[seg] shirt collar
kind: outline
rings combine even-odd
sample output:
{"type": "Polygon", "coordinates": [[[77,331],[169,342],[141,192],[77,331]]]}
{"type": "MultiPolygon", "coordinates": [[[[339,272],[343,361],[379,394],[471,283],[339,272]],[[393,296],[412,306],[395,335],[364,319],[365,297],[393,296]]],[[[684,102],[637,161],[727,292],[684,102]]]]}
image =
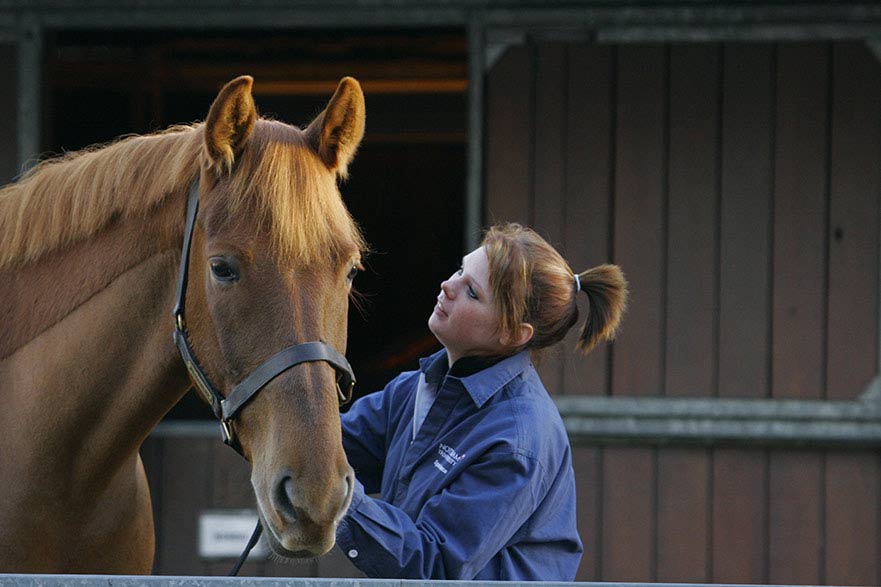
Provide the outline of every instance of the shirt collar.
{"type": "MultiPolygon", "coordinates": [[[[474,373],[461,377],[450,374],[452,378],[460,381],[478,408],[482,407],[494,394],[506,384],[524,371],[531,363],[529,351],[525,350],[506,358],[474,373]]],[[[427,382],[438,386],[449,371],[446,350],[443,349],[428,357],[420,359],[420,369],[425,376],[427,382]]]]}

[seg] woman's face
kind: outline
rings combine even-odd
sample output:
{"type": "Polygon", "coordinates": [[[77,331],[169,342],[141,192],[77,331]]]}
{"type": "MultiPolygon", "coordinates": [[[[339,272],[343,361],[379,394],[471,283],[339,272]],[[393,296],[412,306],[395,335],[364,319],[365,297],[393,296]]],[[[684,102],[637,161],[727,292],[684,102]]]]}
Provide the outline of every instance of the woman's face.
{"type": "Polygon", "coordinates": [[[451,366],[458,358],[465,356],[503,354],[509,350],[501,341],[499,322],[489,284],[489,266],[485,249],[481,247],[465,256],[461,268],[441,284],[441,290],[438,296],[436,305],[428,321],[430,330],[446,348],[451,366]]]}

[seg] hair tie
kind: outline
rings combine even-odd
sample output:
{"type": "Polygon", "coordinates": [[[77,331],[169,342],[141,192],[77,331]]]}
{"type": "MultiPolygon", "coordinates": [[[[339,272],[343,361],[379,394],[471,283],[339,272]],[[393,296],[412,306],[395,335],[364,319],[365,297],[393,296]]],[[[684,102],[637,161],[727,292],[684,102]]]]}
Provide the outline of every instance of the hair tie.
{"type": "Polygon", "coordinates": [[[576,292],[580,292],[581,290],[581,283],[579,274],[575,273],[574,276],[576,287],[576,292]]]}

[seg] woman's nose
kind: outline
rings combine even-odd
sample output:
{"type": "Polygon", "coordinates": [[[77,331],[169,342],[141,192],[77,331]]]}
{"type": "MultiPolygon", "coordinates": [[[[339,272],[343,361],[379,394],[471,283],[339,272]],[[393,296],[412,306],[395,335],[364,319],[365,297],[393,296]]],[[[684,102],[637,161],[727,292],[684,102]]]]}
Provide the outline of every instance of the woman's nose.
{"type": "Polygon", "coordinates": [[[454,296],[454,291],[453,293],[454,288],[452,287],[451,280],[447,279],[441,283],[441,289],[444,294],[448,299],[452,299],[454,296]]]}

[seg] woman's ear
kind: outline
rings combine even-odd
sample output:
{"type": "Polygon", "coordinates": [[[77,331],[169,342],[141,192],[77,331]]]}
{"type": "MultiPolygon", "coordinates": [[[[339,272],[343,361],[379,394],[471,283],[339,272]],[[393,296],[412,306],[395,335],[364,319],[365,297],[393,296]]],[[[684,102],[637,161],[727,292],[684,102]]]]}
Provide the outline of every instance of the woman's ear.
{"type": "Polygon", "coordinates": [[[513,336],[503,335],[500,339],[501,345],[508,346],[515,348],[519,348],[527,344],[533,336],[534,332],[533,325],[526,323],[521,323],[515,332],[513,336]]]}

